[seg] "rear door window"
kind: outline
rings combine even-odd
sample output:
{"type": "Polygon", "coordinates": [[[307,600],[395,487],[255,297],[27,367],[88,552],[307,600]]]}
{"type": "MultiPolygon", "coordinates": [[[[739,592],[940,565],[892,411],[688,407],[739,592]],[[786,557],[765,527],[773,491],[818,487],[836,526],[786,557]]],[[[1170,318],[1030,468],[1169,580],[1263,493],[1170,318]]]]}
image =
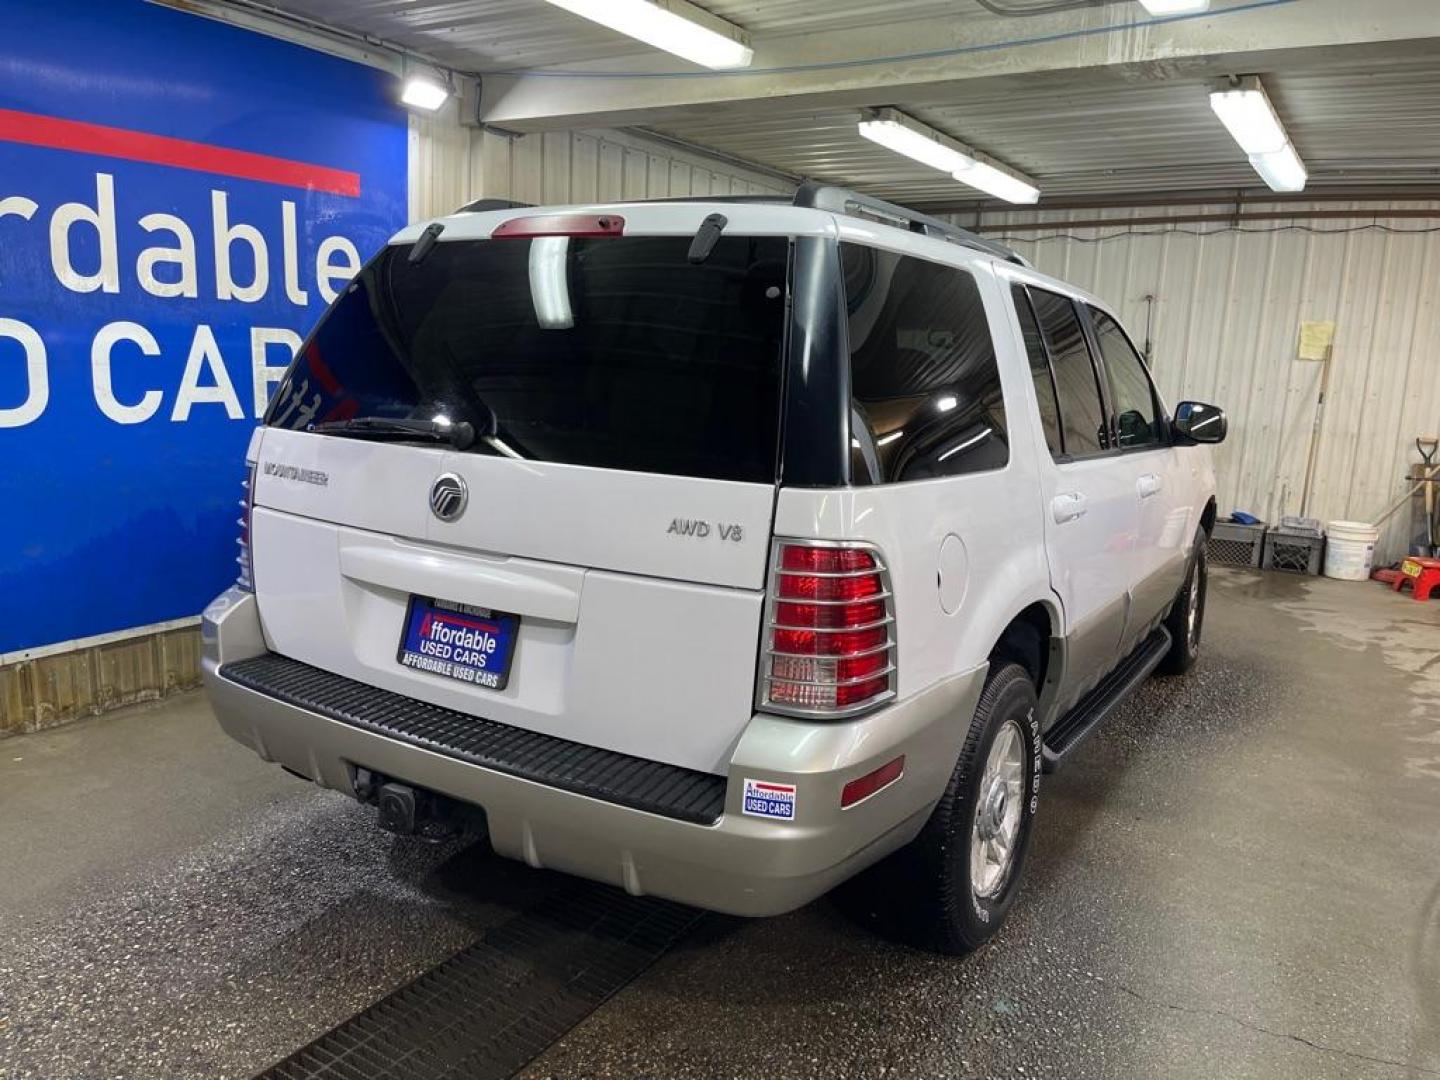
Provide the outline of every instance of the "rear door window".
{"type": "Polygon", "coordinates": [[[855,244],[842,244],[850,352],[856,482],[898,482],[1001,468],[1009,461],[1005,407],[991,331],[976,281],[968,271],[855,244]]]}
{"type": "MultiPolygon", "coordinates": [[[[389,247],[368,266],[316,328],[278,392],[266,422],[291,428],[358,415],[471,422],[482,432],[491,424],[505,451],[526,459],[644,472],[773,483],[776,473],[789,240],[782,237],[723,236],[701,265],[687,261],[690,237],[623,236],[440,241],[420,263],[409,263],[409,247],[389,247]]],[[[477,441],[472,452],[496,453],[495,445],[477,441]]]]}
{"type": "Polygon", "coordinates": [[[1095,333],[1103,358],[1111,392],[1119,447],[1125,449],[1160,445],[1165,441],[1160,409],[1149,377],[1142,360],[1117,322],[1106,313],[1092,307],[1090,313],[1095,333]]]}
{"type": "Polygon", "coordinates": [[[1074,303],[1069,298],[1037,288],[1030,288],[1029,292],[1050,357],[1059,404],[1065,451],[1068,456],[1078,457],[1098,453],[1109,448],[1104,408],[1096,371],[1074,303]]]}
{"type": "Polygon", "coordinates": [[[1012,288],[1012,296],[1021,329],[1047,447],[1054,458],[1062,455],[1064,450],[1055,382],[1048,356],[1026,287],[1016,283],[1012,288]]]}

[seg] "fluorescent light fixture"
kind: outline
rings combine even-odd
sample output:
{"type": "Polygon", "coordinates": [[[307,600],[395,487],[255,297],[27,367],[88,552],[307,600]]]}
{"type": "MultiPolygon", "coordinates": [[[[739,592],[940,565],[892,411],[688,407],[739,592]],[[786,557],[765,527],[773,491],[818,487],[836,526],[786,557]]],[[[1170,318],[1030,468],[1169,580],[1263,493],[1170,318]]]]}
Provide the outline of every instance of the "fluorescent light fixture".
{"type": "Polygon", "coordinates": [[[1257,77],[1248,77],[1237,88],[1213,91],[1210,95],[1211,107],[1243,151],[1248,155],[1271,153],[1281,149],[1289,142],[1285,130],[1273,108],[1257,77]]]}
{"type": "Polygon", "coordinates": [[[983,158],[970,148],[894,109],[879,109],[873,117],[861,120],[858,125],[859,133],[869,140],[930,167],[949,173],[955,180],[1001,199],[1014,203],[1036,203],[1040,194],[1039,188],[1027,180],[983,158]]]}
{"type": "Polygon", "coordinates": [[[1138,0],[1150,15],[1158,16],[1193,13],[1209,10],[1210,0],[1138,0]]]}
{"type": "Polygon", "coordinates": [[[974,161],[967,167],[951,174],[958,181],[1011,203],[1022,204],[1033,204],[1038,201],[1040,193],[1038,187],[982,161],[974,161]]]}
{"type": "Polygon", "coordinates": [[[1293,146],[1287,142],[1283,149],[1262,154],[1253,154],[1248,157],[1251,165],[1271,189],[1278,192],[1298,192],[1303,190],[1308,180],[1308,172],[1293,146]]]}
{"type": "Polygon", "coordinates": [[[660,49],[712,69],[748,68],[753,58],[747,35],[738,27],[682,0],[549,0],[553,5],[660,49]]]}
{"type": "Polygon", "coordinates": [[[405,105],[431,112],[438,110],[450,96],[449,88],[430,76],[417,75],[407,78],[402,91],[401,100],[405,105]]]}
{"type": "Polygon", "coordinates": [[[1213,91],[1210,95],[1211,107],[1249,160],[1252,166],[1272,190],[1288,192],[1302,191],[1309,176],[1258,77],[1246,76],[1235,86],[1213,91]]]}
{"type": "Polygon", "coordinates": [[[859,133],[865,138],[895,152],[941,171],[952,173],[974,163],[970,157],[909,125],[894,110],[887,110],[881,118],[859,121],[859,133]]]}
{"type": "Polygon", "coordinates": [[[543,329],[569,329],[574,327],[574,316],[567,281],[569,236],[549,236],[533,238],[529,254],[529,277],[533,305],[539,326],[543,329]]]}

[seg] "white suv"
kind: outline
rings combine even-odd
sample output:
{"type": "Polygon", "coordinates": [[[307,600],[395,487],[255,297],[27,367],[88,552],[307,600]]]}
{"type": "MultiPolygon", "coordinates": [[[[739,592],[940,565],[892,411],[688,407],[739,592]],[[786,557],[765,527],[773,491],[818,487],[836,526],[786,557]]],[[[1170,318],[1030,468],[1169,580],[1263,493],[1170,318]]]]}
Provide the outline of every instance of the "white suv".
{"type": "Polygon", "coordinates": [[[794,909],[891,853],[912,924],[938,949],[973,949],[994,933],[1015,897],[1044,767],[1057,763],[1154,667],[1183,672],[1196,656],[1205,599],[1204,538],[1216,514],[1209,443],[1226,431],[1220,410],[1187,401],[1169,417],[1127,335],[1101,301],[1036,272],[1005,248],[931,218],[837,188],[804,186],[796,197],[552,207],[483,204],[397,235],[334,303],[298,354],[250,446],[239,581],[204,614],[206,685],[225,731],[294,773],[379,806],[382,825],[405,833],[482,811],[494,849],[510,857],[721,911],[758,916],[794,909]]]}

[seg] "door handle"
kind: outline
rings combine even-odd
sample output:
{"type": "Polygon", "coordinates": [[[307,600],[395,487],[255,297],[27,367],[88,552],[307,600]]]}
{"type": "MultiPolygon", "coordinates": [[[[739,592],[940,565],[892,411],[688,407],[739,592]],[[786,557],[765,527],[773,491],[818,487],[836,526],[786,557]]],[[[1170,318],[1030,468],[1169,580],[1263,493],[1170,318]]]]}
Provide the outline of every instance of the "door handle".
{"type": "Polygon", "coordinates": [[[1160,492],[1163,486],[1161,478],[1156,474],[1143,474],[1137,479],[1136,489],[1141,499],[1148,498],[1160,492]]]}
{"type": "Polygon", "coordinates": [[[1078,492],[1070,492],[1057,495],[1052,499],[1051,505],[1052,517],[1057,524],[1062,524],[1080,518],[1087,512],[1085,494],[1078,492]]]}

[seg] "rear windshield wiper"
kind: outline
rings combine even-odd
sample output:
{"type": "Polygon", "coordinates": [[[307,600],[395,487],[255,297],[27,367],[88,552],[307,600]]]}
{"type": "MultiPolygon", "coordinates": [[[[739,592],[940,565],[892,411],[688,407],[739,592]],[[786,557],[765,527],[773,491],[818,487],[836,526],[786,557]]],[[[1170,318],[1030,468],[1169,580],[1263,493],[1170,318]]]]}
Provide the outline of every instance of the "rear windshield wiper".
{"type": "Polygon", "coordinates": [[[371,438],[420,439],[447,442],[459,450],[466,450],[476,441],[473,425],[463,421],[453,423],[434,420],[391,418],[375,416],[364,416],[344,420],[327,421],[312,425],[310,429],[316,433],[371,438]]]}

